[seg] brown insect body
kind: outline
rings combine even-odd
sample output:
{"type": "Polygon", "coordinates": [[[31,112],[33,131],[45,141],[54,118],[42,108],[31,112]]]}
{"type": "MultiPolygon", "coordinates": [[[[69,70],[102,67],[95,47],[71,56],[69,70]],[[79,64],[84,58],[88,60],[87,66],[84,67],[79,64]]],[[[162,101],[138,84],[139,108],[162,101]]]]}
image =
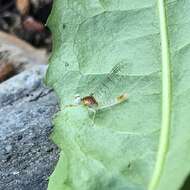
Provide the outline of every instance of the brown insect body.
{"type": "Polygon", "coordinates": [[[82,104],[90,107],[94,106],[98,106],[98,104],[96,100],[93,96],[86,96],[81,99],[82,104]]]}

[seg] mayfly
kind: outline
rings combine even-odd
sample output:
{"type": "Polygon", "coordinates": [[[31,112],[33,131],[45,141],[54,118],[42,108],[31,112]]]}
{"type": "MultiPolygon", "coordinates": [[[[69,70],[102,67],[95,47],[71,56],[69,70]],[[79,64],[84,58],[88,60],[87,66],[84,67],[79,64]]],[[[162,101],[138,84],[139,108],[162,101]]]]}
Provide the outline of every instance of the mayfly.
{"type": "MultiPolygon", "coordinates": [[[[104,77],[102,79],[92,90],[91,93],[90,93],[86,96],[81,97],[78,93],[75,97],[75,105],[82,105],[87,106],[90,110],[94,112],[93,119],[94,122],[96,112],[104,109],[111,108],[124,103],[129,99],[129,94],[131,98],[133,93],[137,93],[139,94],[142,89],[143,88],[147,87],[153,84],[154,81],[150,82],[152,83],[146,83],[148,82],[143,80],[143,78],[147,77],[147,75],[132,75],[134,76],[131,76],[136,78],[136,80],[133,79],[131,84],[129,80],[130,76],[126,73],[126,63],[119,63],[111,69],[111,71],[104,77]]],[[[90,86],[87,87],[91,87],[91,83],[86,83],[90,86]]],[[[77,92],[80,92],[79,88],[77,92]]],[[[85,87],[81,88],[83,90],[84,88],[85,87]]]]}
{"type": "Polygon", "coordinates": [[[120,73],[125,65],[121,64],[117,64],[117,65],[113,67],[109,74],[106,75],[102,80],[92,91],[89,96],[85,96],[81,98],[80,95],[76,95],[75,99],[75,103],[77,104],[81,104],[89,107],[90,108],[96,109],[96,111],[99,110],[106,108],[112,107],[116,105],[120,104],[124,102],[128,99],[128,95],[126,92],[118,94],[115,98],[112,99],[112,101],[108,101],[105,103],[100,102],[99,99],[103,99],[99,97],[104,97],[104,99],[105,99],[111,95],[111,88],[115,88],[120,81],[121,80],[117,77],[121,77],[120,74],[122,73],[120,73]]]}

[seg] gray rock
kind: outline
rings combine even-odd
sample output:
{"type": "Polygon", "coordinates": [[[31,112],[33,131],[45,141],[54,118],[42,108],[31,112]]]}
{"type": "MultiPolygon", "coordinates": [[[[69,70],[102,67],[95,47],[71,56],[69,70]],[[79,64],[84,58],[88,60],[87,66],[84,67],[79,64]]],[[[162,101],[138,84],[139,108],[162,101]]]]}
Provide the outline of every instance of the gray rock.
{"type": "Polygon", "coordinates": [[[53,92],[44,86],[42,81],[46,67],[44,66],[39,66],[22,73],[1,84],[0,85],[0,190],[43,190],[47,189],[48,177],[52,172],[56,164],[58,157],[58,148],[49,139],[49,135],[52,129],[52,125],[51,120],[54,113],[58,111],[57,100],[53,92]]]}

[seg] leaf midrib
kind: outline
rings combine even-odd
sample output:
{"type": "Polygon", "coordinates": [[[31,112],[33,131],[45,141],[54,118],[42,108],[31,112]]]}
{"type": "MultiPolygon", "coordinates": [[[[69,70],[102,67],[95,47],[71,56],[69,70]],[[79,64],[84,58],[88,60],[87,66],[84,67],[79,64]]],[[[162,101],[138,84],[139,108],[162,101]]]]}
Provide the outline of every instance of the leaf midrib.
{"type": "Polygon", "coordinates": [[[161,129],[160,138],[156,162],[155,167],[152,178],[149,185],[149,190],[156,190],[160,181],[162,173],[163,173],[164,167],[169,146],[169,138],[171,122],[171,91],[171,70],[170,55],[169,40],[168,35],[167,14],[166,12],[167,0],[158,0],[158,9],[159,13],[160,29],[161,46],[162,66],[162,114],[161,129]]]}

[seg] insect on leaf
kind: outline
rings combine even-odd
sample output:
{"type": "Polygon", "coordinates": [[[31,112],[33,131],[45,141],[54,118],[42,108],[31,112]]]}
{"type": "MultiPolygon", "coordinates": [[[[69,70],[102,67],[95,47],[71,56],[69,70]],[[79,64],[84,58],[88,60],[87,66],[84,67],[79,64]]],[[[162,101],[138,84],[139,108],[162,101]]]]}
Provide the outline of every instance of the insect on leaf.
{"type": "Polygon", "coordinates": [[[179,190],[186,178],[190,172],[190,129],[189,125],[190,121],[190,39],[190,0],[184,0],[93,0],[80,1],[72,0],[55,0],[48,24],[53,34],[53,51],[46,77],[46,83],[54,89],[60,100],[60,111],[54,120],[54,129],[52,135],[53,140],[60,147],[61,155],[57,165],[49,181],[48,190],[171,190],[179,190]],[[93,96],[99,108],[105,108],[97,110],[93,120],[89,111],[89,107],[82,104],[75,106],[67,106],[74,104],[76,93],[82,98],[93,96]],[[122,95],[128,97],[122,103],[112,104],[115,100],[119,102],[122,95]]]}

